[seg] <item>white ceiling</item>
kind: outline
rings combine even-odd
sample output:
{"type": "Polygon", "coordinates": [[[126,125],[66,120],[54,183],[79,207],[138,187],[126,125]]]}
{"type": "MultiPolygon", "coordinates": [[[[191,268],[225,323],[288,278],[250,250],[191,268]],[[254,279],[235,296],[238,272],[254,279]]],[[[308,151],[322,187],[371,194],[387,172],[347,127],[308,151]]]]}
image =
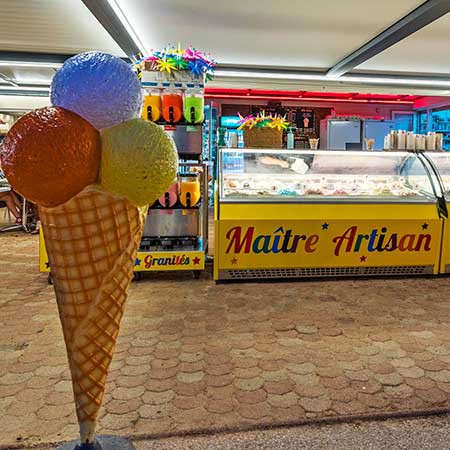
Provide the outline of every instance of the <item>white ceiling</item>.
{"type": "MultiPolygon", "coordinates": [[[[116,0],[130,23],[148,49],[159,49],[169,44],[193,45],[198,49],[210,52],[219,63],[238,65],[284,67],[296,67],[300,69],[327,69],[421,4],[423,0],[116,0]]],[[[125,57],[123,52],[80,0],[0,0],[0,50],[71,54],[89,50],[101,50],[125,57]]],[[[361,71],[445,74],[450,74],[450,13],[356,68],[361,71]]],[[[218,76],[209,86],[214,87],[238,87],[301,90],[320,90],[358,92],[378,92],[445,95],[450,94],[448,86],[437,91],[434,87],[412,88],[407,86],[369,85],[342,81],[309,81],[263,80],[244,78],[231,79],[218,76]]],[[[13,67],[0,67],[0,72],[19,83],[28,84],[49,84],[54,73],[54,69],[13,67]]],[[[0,87],[10,87],[0,79],[0,87]]]]}
{"type": "Polygon", "coordinates": [[[380,70],[402,72],[410,72],[426,74],[445,74],[447,77],[450,73],[450,13],[439,19],[396,44],[373,58],[358,66],[358,70],[380,70]]]}
{"type": "Polygon", "coordinates": [[[288,66],[325,69],[333,65],[347,54],[352,52],[423,2],[423,0],[225,0],[119,0],[119,4],[147,48],[159,49],[170,43],[180,42],[184,45],[192,44],[198,49],[208,50],[220,63],[278,66],[288,66]]]}
{"type": "Polygon", "coordinates": [[[62,53],[73,54],[90,50],[100,50],[112,53],[118,56],[126,56],[111,37],[80,0],[0,0],[0,50],[52,53],[62,53]]]}

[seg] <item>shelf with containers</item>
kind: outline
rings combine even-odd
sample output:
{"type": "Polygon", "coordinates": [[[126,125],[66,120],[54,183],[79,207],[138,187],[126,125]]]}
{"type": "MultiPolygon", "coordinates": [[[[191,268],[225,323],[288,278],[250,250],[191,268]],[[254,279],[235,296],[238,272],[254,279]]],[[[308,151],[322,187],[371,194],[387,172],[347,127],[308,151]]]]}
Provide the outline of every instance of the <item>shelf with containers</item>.
{"type": "Polygon", "coordinates": [[[219,167],[218,188],[215,199],[215,246],[214,279],[219,280],[235,280],[281,278],[360,276],[417,275],[438,273],[444,213],[441,209],[440,192],[434,181],[427,161],[418,154],[405,152],[327,151],[263,149],[259,150],[239,149],[221,149],[219,153],[219,167]],[[231,165],[227,163],[233,153],[243,154],[240,164],[231,165]]]}

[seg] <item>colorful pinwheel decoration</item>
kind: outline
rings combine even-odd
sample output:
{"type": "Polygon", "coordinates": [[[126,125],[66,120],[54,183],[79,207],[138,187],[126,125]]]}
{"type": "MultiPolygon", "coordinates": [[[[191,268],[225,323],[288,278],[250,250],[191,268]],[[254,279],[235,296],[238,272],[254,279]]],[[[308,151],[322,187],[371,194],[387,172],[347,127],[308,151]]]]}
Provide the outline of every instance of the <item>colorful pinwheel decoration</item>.
{"type": "Polygon", "coordinates": [[[241,130],[245,128],[251,129],[255,127],[258,128],[267,128],[265,127],[276,129],[279,131],[286,130],[290,123],[286,120],[286,117],[279,114],[272,114],[266,115],[265,111],[261,111],[258,115],[255,116],[252,114],[245,117],[238,113],[240,119],[239,121],[240,125],[238,129],[241,130]]]}
{"type": "Polygon", "coordinates": [[[139,73],[143,70],[143,66],[150,63],[151,70],[170,73],[187,70],[194,76],[199,77],[204,74],[207,80],[211,80],[217,63],[212,59],[210,55],[197,50],[191,46],[183,50],[178,42],[178,46],[167,46],[161,51],[153,51],[152,55],[145,57],[133,64],[134,69],[139,73]]]}

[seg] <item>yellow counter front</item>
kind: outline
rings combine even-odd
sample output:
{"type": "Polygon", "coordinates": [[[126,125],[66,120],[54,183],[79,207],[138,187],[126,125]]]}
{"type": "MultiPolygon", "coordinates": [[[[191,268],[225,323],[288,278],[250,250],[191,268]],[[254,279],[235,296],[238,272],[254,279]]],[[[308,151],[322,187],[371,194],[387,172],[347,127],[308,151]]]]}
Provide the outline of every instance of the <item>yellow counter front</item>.
{"type": "Polygon", "coordinates": [[[216,212],[215,229],[216,236],[214,276],[216,280],[235,279],[302,277],[428,274],[438,274],[443,221],[439,217],[435,205],[377,205],[361,204],[357,205],[305,204],[222,204],[216,212]]]}

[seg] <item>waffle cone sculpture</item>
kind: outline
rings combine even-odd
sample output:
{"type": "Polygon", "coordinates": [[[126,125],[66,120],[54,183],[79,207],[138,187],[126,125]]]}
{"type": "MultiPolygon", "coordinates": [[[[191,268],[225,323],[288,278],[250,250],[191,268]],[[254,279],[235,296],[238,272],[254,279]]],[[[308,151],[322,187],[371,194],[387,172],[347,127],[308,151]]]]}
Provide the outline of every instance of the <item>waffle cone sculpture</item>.
{"type": "Polygon", "coordinates": [[[157,125],[139,119],[142,100],[141,87],[135,73],[121,59],[99,52],[88,52],[68,59],[53,79],[51,100],[55,106],[38,109],[22,117],[10,130],[0,150],[0,159],[6,175],[15,190],[38,205],[70,367],[76,408],[80,429],[81,448],[99,448],[95,438],[96,424],[104,393],[109,368],[113,355],[143,228],[147,207],[163,194],[176,178],[178,161],[176,148],[170,137],[157,125]]]}
{"type": "Polygon", "coordinates": [[[66,345],[80,430],[81,442],[92,442],[94,435],[98,413],[102,402],[109,367],[114,351],[117,337],[144,223],[145,209],[136,207],[123,197],[115,196],[94,186],[89,186],[66,203],[52,208],[39,208],[53,278],[56,297],[66,345]]]}

